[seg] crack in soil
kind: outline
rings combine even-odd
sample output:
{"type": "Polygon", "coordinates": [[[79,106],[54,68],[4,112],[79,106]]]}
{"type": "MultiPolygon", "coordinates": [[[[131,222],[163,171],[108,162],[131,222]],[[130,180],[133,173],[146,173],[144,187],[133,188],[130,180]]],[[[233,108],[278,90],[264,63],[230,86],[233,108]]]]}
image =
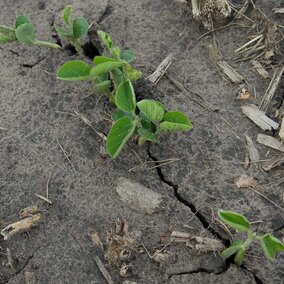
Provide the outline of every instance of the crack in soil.
{"type": "Polygon", "coordinates": [[[28,68],[32,68],[37,65],[44,60],[47,56],[45,56],[39,59],[39,60],[32,64],[27,64],[29,63],[25,64],[20,64],[20,66],[28,68]]]}
{"type": "Polygon", "coordinates": [[[8,283],[11,279],[15,277],[19,274],[27,267],[30,262],[34,257],[38,251],[41,247],[40,245],[40,247],[36,249],[32,255],[28,257],[23,266],[14,274],[5,282],[2,283],[4,284],[8,283]]]}
{"type": "Polygon", "coordinates": [[[97,22],[97,24],[100,24],[102,22],[113,13],[114,9],[109,3],[109,2],[108,0],[106,7],[104,11],[100,17],[97,22]]]}
{"type": "MultiPolygon", "coordinates": [[[[196,216],[203,226],[205,230],[209,231],[210,233],[221,241],[227,248],[230,244],[229,240],[223,238],[220,234],[210,227],[210,223],[207,220],[205,216],[196,209],[195,205],[182,197],[178,192],[178,185],[166,179],[163,173],[162,169],[159,165],[158,160],[150,151],[150,145],[149,143],[147,151],[149,158],[153,160],[156,166],[156,170],[160,180],[164,183],[173,188],[174,192],[174,196],[175,196],[177,200],[189,208],[194,215],[196,216]]],[[[206,273],[211,274],[220,275],[228,271],[230,267],[234,262],[233,258],[229,258],[226,262],[223,269],[218,272],[211,271],[203,268],[199,268],[195,270],[187,272],[183,272],[169,275],[169,276],[166,282],[173,276],[176,275],[192,274],[199,273],[206,273]]],[[[256,275],[251,271],[243,265],[239,268],[243,269],[253,275],[256,284],[263,284],[262,280],[256,275]]]]}

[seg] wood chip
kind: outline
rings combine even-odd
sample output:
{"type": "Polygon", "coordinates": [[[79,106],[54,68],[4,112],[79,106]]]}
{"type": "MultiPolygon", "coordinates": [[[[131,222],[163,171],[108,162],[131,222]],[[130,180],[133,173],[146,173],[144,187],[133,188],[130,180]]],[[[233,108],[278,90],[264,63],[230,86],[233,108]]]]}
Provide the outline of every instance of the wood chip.
{"type": "Polygon", "coordinates": [[[131,180],[123,178],[119,178],[117,182],[116,191],[120,198],[120,200],[133,210],[149,214],[153,214],[160,211],[164,210],[165,206],[164,201],[164,197],[160,194],[159,194],[139,183],[131,181],[131,180]]]}
{"type": "Polygon", "coordinates": [[[284,71],[284,67],[280,68],[279,68],[275,71],[270,83],[262,100],[260,105],[260,109],[266,113],[273,98],[278,88],[284,71]]]}
{"type": "Polygon", "coordinates": [[[218,61],[217,62],[217,66],[220,71],[221,72],[233,83],[240,83],[246,80],[231,66],[225,61],[224,60],[220,60],[218,61]]]}
{"type": "Polygon", "coordinates": [[[267,161],[262,165],[262,169],[266,171],[269,171],[274,168],[283,164],[284,164],[284,155],[277,155],[275,156],[268,161],[267,161]]]}
{"type": "Polygon", "coordinates": [[[155,84],[157,84],[162,77],[168,69],[170,66],[172,62],[171,63],[172,58],[172,54],[169,54],[162,62],[154,72],[148,77],[146,78],[150,81],[155,84]]]}
{"type": "Polygon", "coordinates": [[[101,260],[98,256],[95,256],[94,259],[99,269],[108,283],[109,284],[114,284],[114,281],[113,281],[111,276],[107,269],[105,267],[101,260]]]}
{"type": "Polygon", "coordinates": [[[275,8],[271,9],[273,10],[275,14],[283,14],[284,12],[284,7],[280,7],[282,8],[275,8]]]}
{"type": "Polygon", "coordinates": [[[260,155],[258,150],[255,145],[252,139],[247,135],[246,134],[246,139],[247,149],[249,157],[249,159],[251,162],[255,162],[259,160],[260,159],[260,155]]]}
{"type": "Polygon", "coordinates": [[[269,78],[269,74],[264,68],[259,61],[255,60],[252,61],[253,68],[261,77],[265,79],[269,78]]]}
{"type": "Polygon", "coordinates": [[[259,134],[257,137],[257,142],[264,145],[277,150],[284,152],[284,143],[273,137],[266,135],[263,134],[259,134]]]}
{"type": "Polygon", "coordinates": [[[281,125],[278,135],[282,141],[283,139],[284,141],[284,118],[283,116],[281,125]]]}
{"type": "Polygon", "coordinates": [[[237,178],[235,182],[235,183],[238,188],[253,188],[253,189],[261,187],[260,186],[260,185],[253,177],[246,175],[248,174],[244,174],[237,178]]]}
{"type": "Polygon", "coordinates": [[[265,115],[266,114],[262,111],[256,106],[251,104],[252,105],[246,105],[241,107],[242,110],[244,114],[248,117],[257,125],[263,130],[265,131],[267,130],[278,129],[279,126],[280,125],[265,115]]]}
{"type": "Polygon", "coordinates": [[[40,214],[37,214],[30,217],[26,218],[22,220],[9,225],[6,227],[1,231],[1,235],[4,236],[4,240],[8,240],[10,238],[14,235],[24,232],[27,232],[40,220],[41,216],[40,214]]]}

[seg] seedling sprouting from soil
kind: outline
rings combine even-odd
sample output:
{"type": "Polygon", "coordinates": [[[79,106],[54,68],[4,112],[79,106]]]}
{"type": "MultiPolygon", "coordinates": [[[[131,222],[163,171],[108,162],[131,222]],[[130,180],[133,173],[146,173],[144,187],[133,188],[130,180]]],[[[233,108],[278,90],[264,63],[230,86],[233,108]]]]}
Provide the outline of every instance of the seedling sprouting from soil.
{"type": "Polygon", "coordinates": [[[266,257],[271,261],[275,259],[277,252],[284,251],[284,244],[279,240],[270,234],[268,233],[260,236],[255,232],[251,229],[250,223],[245,216],[242,215],[235,212],[219,210],[218,213],[219,217],[222,221],[238,231],[247,233],[247,239],[244,241],[238,239],[231,244],[231,246],[226,249],[222,252],[222,258],[226,259],[234,255],[235,255],[235,262],[240,266],[244,260],[246,252],[254,241],[258,241],[266,257]]]}
{"type": "Polygon", "coordinates": [[[109,35],[105,32],[99,31],[98,33],[104,43],[109,49],[111,51],[112,57],[100,56],[96,56],[93,61],[93,66],[91,67],[83,61],[77,60],[67,62],[62,65],[57,72],[57,76],[59,79],[72,81],[81,80],[90,80],[94,82],[94,86],[93,90],[95,94],[103,94],[109,97],[110,101],[114,103],[114,94],[119,84],[127,80],[135,81],[142,76],[141,72],[133,69],[130,63],[135,59],[134,53],[128,50],[122,51],[122,53],[118,47],[113,47],[112,41],[109,35]]]}
{"type": "Polygon", "coordinates": [[[65,27],[60,27],[62,26],[55,25],[55,29],[60,36],[66,37],[69,41],[75,48],[78,53],[83,53],[83,50],[80,43],[79,39],[85,35],[87,34],[89,27],[88,23],[86,19],[82,17],[77,17],[72,21],[71,17],[72,11],[72,7],[71,5],[67,5],[63,11],[62,14],[62,19],[65,24],[65,27]]]}
{"type": "Polygon", "coordinates": [[[192,129],[192,125],[188,118],[184,113],[175,111],[166,111],[163,105],[159,101],[145,99],[138,102],[136,100],[134,89],[130,80],[128,79],[120,84],[116,90],[115,99],[115,103],[118,109],[113,113],[112,117],[115,122],[108,135],[106,143],[108,154],[115,159],[131,136],[135,135],[139,135],[139,144],[142,144],[146,141],[157,142],[158,138],[158,134],[165,132],[184,131],[192,129]]]}
{"type": "Polygon", "coordinates": [[[2,43],[13,42],[17,41],[21,43],[29,44],[34,45],[38,45],[57,49],[62,47],[56,44],[44,41],[37,40],[36,35],[36,33],[30,20],[25,16],[20,16],[16,18],[15,26],[13,27],[9,27],[2,25],[0,25],[0,44],[2,43]]]}

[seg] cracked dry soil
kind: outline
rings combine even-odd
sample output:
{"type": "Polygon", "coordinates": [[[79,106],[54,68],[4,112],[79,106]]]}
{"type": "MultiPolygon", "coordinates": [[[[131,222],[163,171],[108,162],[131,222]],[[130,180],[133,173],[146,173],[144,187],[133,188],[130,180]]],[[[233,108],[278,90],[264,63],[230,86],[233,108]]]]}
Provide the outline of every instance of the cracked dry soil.
{"type": "MultiPolygon", "coordinates": [[[[103,143],[94,132],[79,119],[67,114],[75,110],[89,119],[95,129],[107,133],[109,126],[108,117],[110,110],[105,100],[92,95],[88,82],[68,83],[56,80],[55,73],[60,64],[77,56],[67,49],[61,52],[42,48],[11,44],[1,47],[0,56],[2,65],[0,74],[1,102],[0,127],[7,129],[0,132],[0,224],[1,228],[18,220],[18,212],[27,206],[38,205],[42,215],[41,222],[31,230],[28,237],[22,234],[5,241],[0,238],[0,283],[26,283],[25,272],[33,272],[37,283],[106,283],[94,261],[95,252],[103,259],[103,253],[95,251],[87,232],[95,228],[105,244],[106,230],[112,227],[117,218],[129,221],[130,230],[139,231],[144,244],[152,252],[160,243],[160,236],[170,230],[184,231],[189,230],[193,235],[219,239],[227,245],[230,237],[217,223],[212,224],[212,210],[216,213],[218,208],[240,211],[253,221],[263,220],[256,228],[261,231],[272,231],[279,239],[283,237],[284,214],[267,201],[247,190],[238,190],[234,185],[234,179],[244,172],[243,159],[246,132],[255,139],[260,130],[243,116],[240,110],[241,103],[233,98],[237,87],[223,80],[209,56],[207,47],[212,41],[211,36],[197,40],[205,31],[190,15],[171,0],[132,0],[14,1],[1,0],[0,5],[1,23],[12,24],[12,20],[16,15],[25,14],[31,18],[41,39],[61,42],[56,35],[53,26],[67,2],[73,4],[75,15],[83,15],[96,26],[110,33],[117,44],[124,48],[131,48],[138,55],[135,64],[147,77],[171,51],[175,59],[168,72],[169,76],[178,80],[200,94],[214,108],[219,108],[219,113],[205,110],[173,86],[166,76],[157,87],[142,79],[137,85],[138,97],[160,98],[169,108],[181,110],[188,114],[195,126],[192,132],[175,134],[162,138],[161,144],[139,147],[132,141],[115,161],[107,157],[100,150],[103,143]],[[127,178],[145,185],[165,197],[166,205],[164,210],[152,215],[143,214],[125,206],[119,199],[115,191],[115,181],[121,177],[127,178]],[[144,169],[134,172],[128,170],[140,164],[134,150],[142,160],[156,161],[176,157],[183,160],[150,170],[144,169]],[[34,195],[45,195],[46,183],[50,177],[49,196],[53,203],[49,206],[34,195]],[[6,248],[11,250],[15,268],[13,272],[7,265],[6,248]],[[74,170],[61,152],[58,142],[65,148],[74,166],[74,170]],[[192,229],[183,228],[187,223],[192,229]]],[[[140,283],[284,283],[284,256],[280,254],[276,262],[270,263],[264,259],[258,248],[253,249],[241,268],[230,262],[224,264],[217,252],[195,252],[182,244],[173,244],[166,249],[176,256],[176,260],[161,265],[150,259],[146,253],[135,253],[131,262],[138,270],[138,274],[126,279],[140,283]]],[[[264,184],[261,192],[282,206],[283,188],[283,165],[268,174],[253,166],[247,172],[264,184]]],[[[229,58],[240,41],[245,42],[242,29],[233,27],[215,33],[224,57],[229,58]]],[[[252,103],[258,104],[269,82],[258,78],[251,70],[249,64],[243,64],[239,69],[242,74],[256,89],[258,96],[252,99],[252,103]]],[[[107,266],[115,283],[123,283],[116,266],[107,266]]],[[[270,16],[273,5],[268,1],[258,1],[258,5],[270,16]]],[[[283,86],[275,98],[280,102],[283,86]]],[[[259,147],[263,157],[268,149],[259,147]]],[[[96,40],[91,33],[90,40],[95,44],[96,40]]]]}

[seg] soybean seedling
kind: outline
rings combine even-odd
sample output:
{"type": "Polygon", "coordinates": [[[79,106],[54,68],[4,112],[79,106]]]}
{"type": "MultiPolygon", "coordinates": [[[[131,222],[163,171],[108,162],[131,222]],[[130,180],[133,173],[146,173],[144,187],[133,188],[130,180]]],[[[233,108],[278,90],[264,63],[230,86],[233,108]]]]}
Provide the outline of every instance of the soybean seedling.
{"type": "Polygon", "coordinates": [[[159,134],[165,132],[183,131],[192,129],[192,125],[188,118],[184,113],[175,111],[166,111],[162,104],[158,101],[145,99],[138,102],[136,102],[136,98],[133,86],[129,79],[120,84],[116,90],[115,103],[118,109],[113,113],[112,118],[115,122],[108,135],[106,143],[107,151],[110,156],[114,158],[119,154],[128,140],[134,135],[138,135],[140,145],[146,141],[157,142],[159,134]]]}
{"type": "Polygon", "coordinates": [[[75,81],[82,80],[90,80],[94,82],[93,92],[96,94],[105,94],[113,104],[115,102],[114,97],[115,91],[119,84],[127,80],[135,81],[142,76],[141,72],[133,69],[130,63],[135,59],[134,53],[128,50],[123,52],[122,53],[118,47],[112,47],[112,41],[109,35],[99,30],[103,42],[107,42],[112,51],[116,55],[111,57],[101,56],[96,56],[93,61],[93,66],[90,66],[83,61],[77,60],[69,61],[63,64],[57,71],[57,78],[63,80],[75,81]]]}
{"type": "Polygon", "coordinates": [[[275,259],[277,252],[284,251],[284,244],[278,239],[269,233],[263,235],[259,235],[251,229],[250,223],[246,217],[238,213],[229,211],[219,210],[218,215],[222,221],[238,231],[247,233],[247,239],[244,241],[238,239],[233,242],[230,247],[229,247],[222,252],[223,259],[226,259],[234,255],[235,255],[235,262],[240,266],[244,260],[246,252],[254,241],[258,241],[266,257],[271,261],[275,259]]]}
{"type": "Polygon", "coordinates": [[[30,20],[25,16],[20,16],[16,18],[15,25],[14,27],[9,27],[2,25],[0,25],[0,44],[2,43],[13,42],[17,41],[21,43],[29,44],[33,45],[37,45],[58,49],[62,47],[56,44],[44,41],[37,40],[36,35],[36,33],[30,20]]]}
{"type": "Polygon", "coordinates": [[[62,26],[55,25],[55,29],[60,36],[66,37],[69,41],[75,48],[78,53],[83,53],[83,49],[80,43],[79,39],[85,35],[86,35],[89,29],[89,27],[88,23],[86,19],[82,17],[77,17],[72,21],[71,17],[72,11],[72,7],[71,5],[67,5],[63,11],[62,14],[62,19],[65,24],[65,27],[60,27],[62,26]]]}

